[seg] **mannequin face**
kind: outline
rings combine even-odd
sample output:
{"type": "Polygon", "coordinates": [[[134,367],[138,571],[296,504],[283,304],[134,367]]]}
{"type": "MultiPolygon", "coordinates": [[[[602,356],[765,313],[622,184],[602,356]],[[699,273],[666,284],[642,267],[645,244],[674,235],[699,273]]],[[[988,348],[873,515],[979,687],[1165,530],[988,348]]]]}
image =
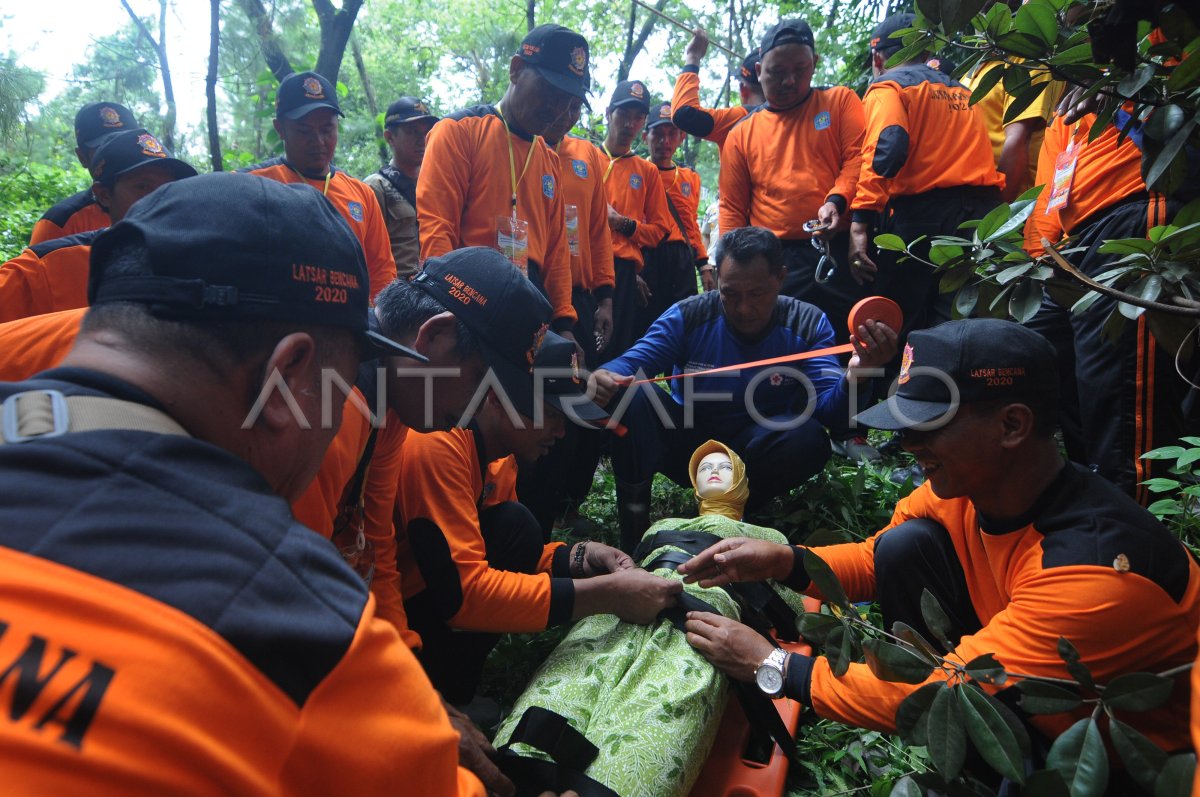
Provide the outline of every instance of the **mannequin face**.
{"type": "Polygon", "coordinates": [[[705,456],[699,463],[696,476],[697,492],[701,498],[708,498],[722,495],[731,489],[733,482],[733,464],[728,455],[723,452],[715,452],[705,456]]]}

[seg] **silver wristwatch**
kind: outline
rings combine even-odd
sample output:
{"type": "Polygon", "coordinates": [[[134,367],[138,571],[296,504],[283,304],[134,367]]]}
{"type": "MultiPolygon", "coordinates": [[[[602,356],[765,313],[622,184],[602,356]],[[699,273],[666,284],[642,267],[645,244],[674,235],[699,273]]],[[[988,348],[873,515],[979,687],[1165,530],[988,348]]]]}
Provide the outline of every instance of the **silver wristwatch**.
{"type": "Polygon", "coordinates": [[[784,685],[784,668],[788,652],[781,648],[775,648],[756,670],[755,679],[758,688],[765,694],[773,699],[782,696],[784,685]]]}

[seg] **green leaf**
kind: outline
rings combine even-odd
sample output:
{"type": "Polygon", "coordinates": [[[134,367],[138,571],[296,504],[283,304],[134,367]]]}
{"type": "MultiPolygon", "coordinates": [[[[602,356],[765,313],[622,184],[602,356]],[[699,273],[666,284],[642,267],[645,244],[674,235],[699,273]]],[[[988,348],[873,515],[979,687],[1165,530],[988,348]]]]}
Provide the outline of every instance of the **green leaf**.
{"type": "Polygon", "coordinates": [[[933,763],[939,774],[947,781],[955,779],[961,771],[966,755],[966,747],[961,702],[957,688],[946,686],[937,692],[930,707],[927,732],[927,748],[933,763]]]}
{"type": "Polygon", "coordinates": [[[904,241],[898,236],[893,234],[885,233],[876,236],[874,240],[875,246],[881,250],[901,252],[906,252],[906,247],[904,241]]]}
{"type": "Polygon", "coordinates": [[[841,677],[847,672],[850,664],[853,660],[853,651],[852,636],[850,631],[844,623],[837,628],[833,629],[827,637],[825,645],[825,652],[828,658],[831,671],[835,677],[841,677]]]}
{"type": "Polygon", "coordinates": [[[1118,720],[1109,718],[1109,734],[1114,750],[1125,765],[1126,771],[1149,793],[1153,793],[1157,774],[1162,771],[1168,757],[1166,753],[1134,728],[1118,720]]]}
{"type": "Polygon", "coordinates": [[[1174,67],[1166,82],[1167,91],[1183,91],[1193,86],[1200,74],[1200,64],[1197,64],[1195,59],[1197,52],[1200,52],[1200,39],[1193,39],[1185,49],[1185,58],[1174,67]]]}
{"type": "Polygon", "coordinates": [[[1073,64],[1086,63],[1093,60],[1093,55],[1092,48],[1090,43],[1084,43],[1059,51],[1054,57],[1050,59],[1050,63],[1055,66],[1060,66],[1073,64]]]}
{"type": "Polygon", "coordinates": [[[1034,265],[1030,262],[1026,262],[1020,264],[1008,267],[996,274],[994,278],[998,284],[1005,285],[1025,275],[1034,265]]]}
{"type": "Polygon", "coordinates": [[[799,633],[808,641],[815,646],[824,644],[832,630],[836,627],[841,627],[842,623],[839,619],[831,615],[814,612],[807,612],[800,617],[797,624],[799,633]]]}
{"type": "Polygon", "coordinates": [[[1077,691],[1060,685],[1033,679],[1025,679],[1016,684],[1022,695],[1018,705],[1029,714],[1054,714],[1075,711],[1083,702],[1077,691]]]}
{"type": "Polygon", "coordinates": [[[1165,144],[1162,150],[1154,160],[1144,178],[1147,186],[1156,188],[1159,178],[1163,176],[1172,162],[1181,152],[1197,123],[1195,118],[1189,120],[1178,129],[1165,144]]]}
{"type": "Polygon", "coordinates": [[[940,244],[933,244],[930,248],[929,258],[936,266],[942,266],[951,261],[962,256],[964,252],[963,248],[959,246],[940,244]]]}
{"type": "Polygon", "coordinates": [[[930,664],[937,665],[941,657],[940,653],[918,632],[910,626],[900,621],[895,621],[892,630],[893,635],[901,639],[913,647],[922,658],[930,664]]]}
{"type": "Polygon", "coordinates": [[[1132,321],[1136,321],[1141,315],[1145,313],[1145,308],[1130,304],[1122,301],[1118,301],[1117,306],[1118,310],[1122,316],[1132,321]]]}
{"type": "Polygon", "coordinates": [[[1047,767],[1058,771],[1067,784],[1071,797],[1099,797],[1104,794],[1108,779],[1109,770],[1107,756],[1099,729],[1094,719],[1089,717],[1075,723],[1054,742],[1047,756],[1047,767]]]}
{"type": "Polygon", "coordinates": [[[1184,753],[1170,757],[1156,780],[1154,792],[1154,797],[1187,797],[1191,792],[1196,764],[1196,755],[1192,753],[1184,753]]]}
{"type": "Polygon", "coordinates": [[[1155,69],[1154,64],[1142,64],[1135,71],[1123,78],[1117,86],[1117,91],[1122,97],[1132,98],[1152,79],[1155,69]]]}
{"type": "Polygon", "coordinates": [[[1066,668],[1071,676],[1084,688],[1092,691],[1096,691],[1095,683],[1090,672],[1086,666],[1082,664],[1077,650],[1073,644],[1064,637],[1060,636],[1057,643],[1057,651],[1066,664],[1066,668]]]}
{"type": "Polygon", "coordinates": [[[1002,64],[991,68],[980,78],[978,82],[972,89],[971,95],[969,103],[974,106],[987,95],[1004,76],[1006,69],[1002,64]]]}
{"type": "Polygon", "coordinates": [[[1154,251],[1155,247],[1154,243],[1143,238],[1137,239],[1117,239],[1104,241],[1098,249],[1101,254],[1148,254],[1154,251]]]}
{"type": "Polygon", "coordinates": [[[906,775],[895,783],[889,793],[889,797],[924,797],[924,792],[921,788],[911,777],[906,775]]]}
{"type": "Polygon", "coordinates": [[[1149,673],[1129,673],[1117,677],[1110,682],[1101,695],[1103,703],[1111,708],[1129,711],[1147,711],[1158,707],[1168,700],[1176,682],[1172,679],[1149,673]]]}
{"type": "Polygon", "coordinates": [[[1073,314],[1079,314],[1084,312],[1093,305],[1096,301],[1100,299],[1102,295],[1098,292],[1093,290],[1088,292],[1073,305],[1069,311],[1073,314]]]}
{"type": "Polygon", "coordinates": [[[936,682],[922,686],[907,696],[899,706],[895,717],[897,732],[906,743],[915,746],[926,746],[928,739],[927,732],[928,728],[929,710],[937,694],[947,688],[945,682],[936,682]]]}
{"type": "Polygon", "coordinates": [[[837,576],[825,561],[818,556],[812,549],[807,549],[803,558],[804,568],[815,586],[819,589],[826,601],[836,605],[846,611],[852,612],[853,608],[837,576]]]}
{"type": "Polygon", "coordinates": [[[966,672],[971,678],[984,683],[1002,685],[1007,681],[1007,672],[991,652],[976,657],[965,665],[966,672]]]}
{"type": "Polygon", "coordinates": [[[1016,55],[1028,58],[1037,58],[1045,55],[1045,47],[1038,37],[1015,29],[997,37],[996,42],[997,46],[1016,55]]]}
{"type": "Polygon", "coordinates": [[[1146,510],[1161,520],[1163,517],[1183,515],[1184,511],[1183,507],[1175,499],[1163,499],[1152,503],[1146,510]]]}
{"type": "Polygon", "coordinates": [[[1001,715],[1001,710],[1008,711],[998,700],[975,686],[962,686],[961,691],[964,698],[963,712],[968,733],[976,749],[988,764],[999,773],[1019,783],[1024,781],[1023,759],[1029,752],[1030,744],[1027,732],[1014,716],[1012,724],[1001,715]],[[1019,737],[1014,731],[1014,725],[1021,730],[1019,737]]]}
{"type": "Polygon", "coordinates": [[[932,673],[935,666],[922,660],[918,655],[903,647],[877,639],[868,639],[863,644],[866,663],[874,675],[884,681],[912,684],[923,683],[932,673]]]}
{"type": "Polygon", "coordinates": [[[1057,40],[1058,26],[1056,16],[1051,9],[1043,5],[1028,3],[1021,6],[1018,10],[1013,23],[1015,29],[1036,39],[1047,45],[1053,44],[1057,40]]]}
{"type": "Polygon", "coordinates": [[[1152,478],[1139,483],[1145,485],[1151,493],[1159,493],[1168,492],[1176,490],[1181,486],[1181,482],[1175,479],[1163,478],[1152,478]]]}
{"type": "Polygon", "coordinates": [[[1175,466],[1181,470],[1185,469],[1193,463],[1200,459],[1200,449],[1191,449],[1179,457],[1175,466]]]}
{"type": "Polygon", "coordinates": [[[1172,220],[1173,224],[1181,228],[1187,227],[1193,224],[1200,223],[1200,198],[1190,202],[1180,209],[1172,220]]]}
{"type": "Polygon", "coordinates": [[[1186,449],[1180,446],[1166,446],[1151,450],[1142,455],[1142,459],[1154,460],[1177,459],[1185,453],[1186,449]]]}
{"type": "Polygon", "coordinates": [[[1031,105],[1052,83],[1044,81],[1035,84],[1016,95],[1009,106],[1005,109],[1002,122],[1005,124],[1009,124],[1031,105]]]}
{"type": "Polygon", "coordinates": [[[950,621],[937,599],[927,588],[923,588],[920,600],[920,606],[922,617],[929,631],[944,647],[946,651],[952,650],[954,646],[950,642],[948,638],[950,631],[950,621]]]}
{"type": "Polygon", "coordinates": [[[1145,134],[1159,142],[1164,142],[1185,122],[1185,111],[1177,105],[1167,105],[1156,110],[1151,114],[1144,127],[1145,134]]]}
{"type": "Polygon", "coordinates": [[[1009,301],[1009,313],[1016,322],[1023,324],[1029,322],[1038,312],[1042,303],[1042,284],[1033,280],[1023,280],[1016,285],[1009,301]]]}
{"type": "Polygon", "coordinates": [[[1001,204],[988,213],[979,223],[976,229],[976,235],[979,241],[988,241],[993,233],[1006,221],[1008,220],[1011,214],[1011,210],[1009,206],[1005,204],[1001,204]]]}
{"type": "Polygon", "coordinates": [[[978,301],[980,289],[979,283],[974,283],[961,288],[955,298],[954,308],[958,317],[962,318],[969,317],[973,312],[978,301]]]}

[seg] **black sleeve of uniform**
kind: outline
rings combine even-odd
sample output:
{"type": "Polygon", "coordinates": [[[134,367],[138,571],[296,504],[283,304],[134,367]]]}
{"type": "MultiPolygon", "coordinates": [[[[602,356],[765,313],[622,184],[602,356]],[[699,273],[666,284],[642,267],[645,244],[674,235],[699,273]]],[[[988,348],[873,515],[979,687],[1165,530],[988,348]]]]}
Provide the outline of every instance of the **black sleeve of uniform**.
{"type": "Polygon", "coordinates": [[[791,546],[793,555],[793,562],[791,571],[787,578],[782,581],[784,585],[798,592],[802,592],[809,587],[811,580],[804,567],[804,558],[806,549],[796,546],[791,546]]]}
{"type": "MultiPolygon", "coordinates": [[[[702,138],[708,136],[715,127],[715,121],[711,115],[697,108],[688,106],[672,110],[672,123],[689,134],[702,138]]],[[[682,68],[681,72],[699,74],[699,67],[694,65],[687,65],[682,68]]]]}
{"type": "Polygon", "coordinates": [[[814,661],[812,657],[796,653],[792,653],[787,656],[784,690],[786,696],[807,706],[811,707],[811,677],[814,661]]]}
{"type": "Polygon", "coordinates": [[[608,299],[612,299],[614,295],[614,286],[610,285],[603,285],[595,288],[592,292],[594,297],[597,301],[608,299]]]}
{"type": "Polygon", "coordinates": [[[551,577],[551,585],[550,606],[547,621],[547,627],[558,625],[570,622],[574,608],[574,584],[572,579],[551,577]]]}
{"type": "Polygon", "coordinates": [[[843,214],[846,212],[847,202],[846,198],[839,194],[831,194],[827,196],[825,201],[834,204],[837,208],[839,214],[843,214]]]}
{"type": "Polygon", "coordinates": [[[551,565],[551,574],[552,578],[570,578],[570,553],[571,545],[562,545],[557,548],[552,556],[551,565]]]}
{"type": "Polygon", "coordinates": [[[575,322],[569,318],[561,317],[553,320],[551,327],[556,333],[571,332],[575,322]]]}

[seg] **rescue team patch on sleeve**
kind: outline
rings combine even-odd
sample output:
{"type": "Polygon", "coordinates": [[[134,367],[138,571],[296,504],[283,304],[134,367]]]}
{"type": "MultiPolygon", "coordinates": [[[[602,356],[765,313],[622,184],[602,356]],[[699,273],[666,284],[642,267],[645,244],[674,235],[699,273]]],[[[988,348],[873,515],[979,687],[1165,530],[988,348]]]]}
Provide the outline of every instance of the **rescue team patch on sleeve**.
{"type": "Polygon", "coordinates": [[[348,204],[348,211],[351,217],[357,222],[362,222],[364,218],[364,206],[360,203],[356,201],[350,201],[348,204]]]}
{"type": "Polygon", "coordinates": [[[641,176],[637,174],[631,174],[629,184],[632,189],[639,190],[642,188],[643,181],[641,176]]]}
{"type": "Polygon", "coordinates": [[[589,175],[587,164],[585,161],[576,159],[572,161],[573,172],[581,179],[587,179],[589,175]]]}
{"type": "Polygon", "coordinates": [[[691,195],[692,191],[692,187],[690,183],[684,183],[681,187],[681,191],[682,195],[686,197],[691,195]]]}
{"type": "Polygon", "coordinates": [[[542,180],[542,189],[545,196],[553,200],[555,193],[555,184],[552,175],[544,174],[542,180]]]}
{"type": "Polygon", "coordinates": [[[831,126],[831,114],[827,111],[822,111],[815,116],[814,121],[814,126],[816,130],[822,130],[831,126]]]}

